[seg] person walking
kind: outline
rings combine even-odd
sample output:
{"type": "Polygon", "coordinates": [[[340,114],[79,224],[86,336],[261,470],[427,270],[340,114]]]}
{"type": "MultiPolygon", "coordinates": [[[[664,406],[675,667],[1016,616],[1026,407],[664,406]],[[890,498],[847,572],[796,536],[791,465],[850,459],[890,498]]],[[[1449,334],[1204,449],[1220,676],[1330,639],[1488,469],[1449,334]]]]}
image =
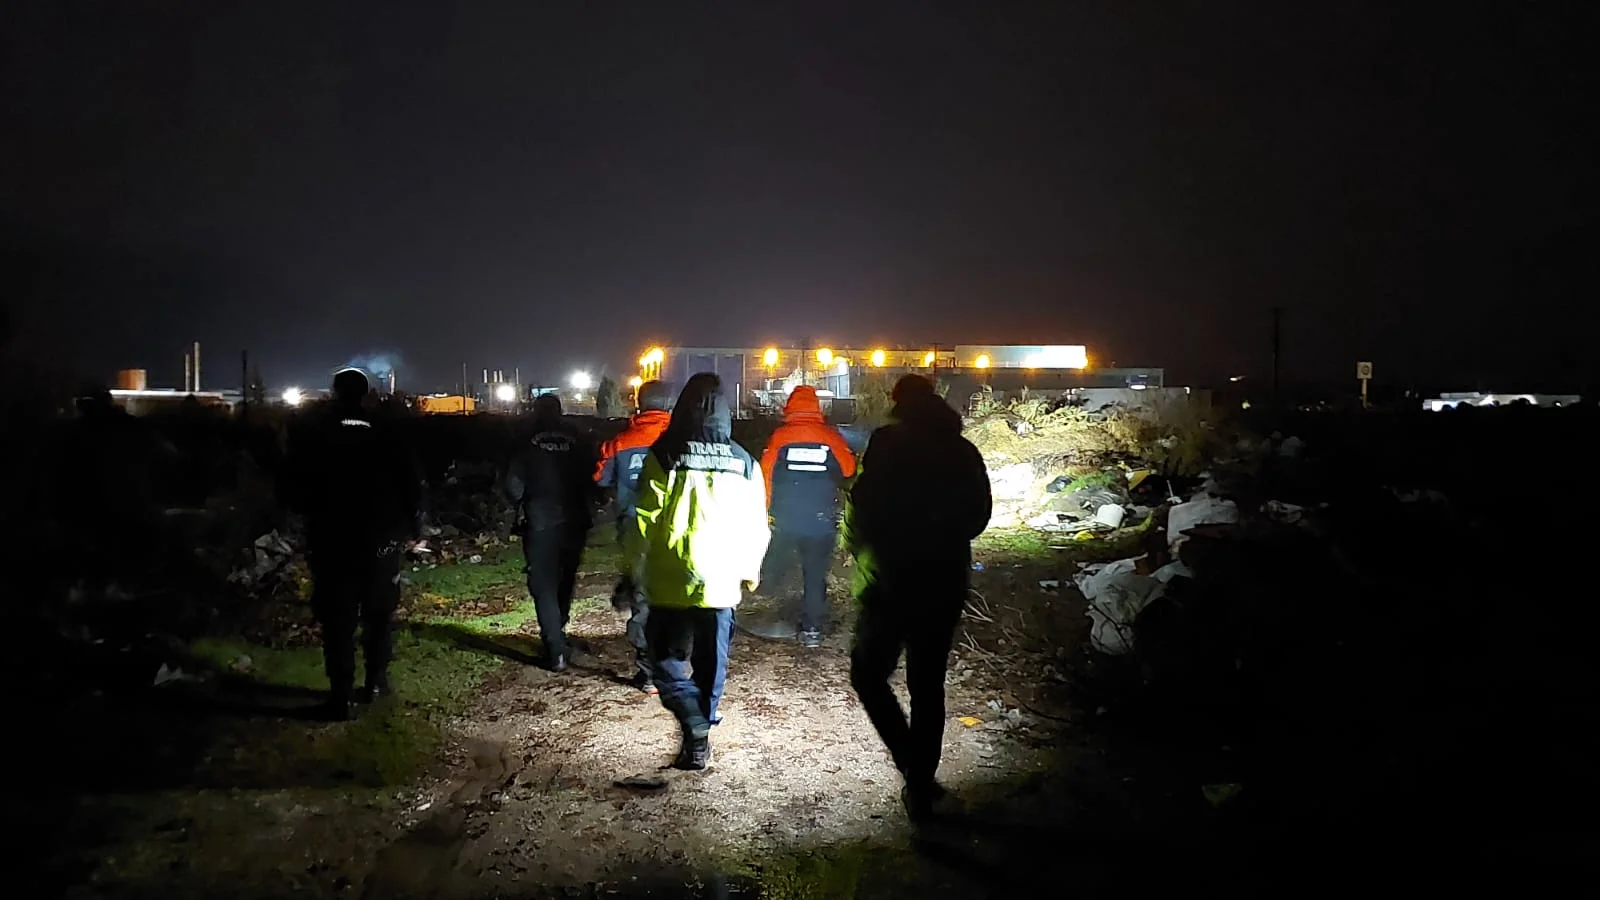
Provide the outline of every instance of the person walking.
{"type": "Polygon", "coordinates": [[[762,456],[761,467],[768,480],[769,512],[773,533],[761,580],[769,592],[784,582],[798,556],[802,575],[802,591],[796,632],[793,614],[786,614],[775,626],[760,632],[762,636],[787,638],[797,634],[802,647],[819,647],[827,611],[827,579],[838,539],[841,485],[856,474],[855,457],[841,434],[825,420],[815,387],[803,385],[793,388],[785,407],[783,424],[775,431],[762,456]]]}
{"type": "Polygon", "coordinates": [[[577,572],[592,520],[592,503],[596,492],[593,477],[598,461],[589,439],[563,418],[560,400],[553,394],[543,394],[534,401],[532,426],[509,465],[505,481],[505,493],[520,509],[525,522],[523,541],[528,590],[534,602],[543,648],[543,666],[553,672],[565,672],[571,655],[566,633],[577,572]]]}
{"type": "MultiPolygon", "coordinates": [[[[670,419],[673,397],[668,386],[659,381],[649,381],[641,385],[636,392],[639,410],[630,420],[625,430],[602,444],[595,480],[600,488],[614,487],[617,537],[619,549],[624,545],[627,531],[635,517],[639,477],[651,447],[664,431],[670,419]]],[[[649,613],[648,599],[642,588],[634,579],[634,563],[624,552],[621,557],[621,571],[613,596],[613,608],[630,614],[626,627],[626,637],[635,650],[635,670],[630,683],[641,691],[652,694],[656,692],[646,639],[646,625],[649,613]]]]}
{"type": "Polygon", "coordinates": [[[668,426],[647,455],[639,482],[635,527],[628,530],[627,558],[637,560],[637,578],[650,602],[647,643],[662,704],[678,719],[683,743],[674,765],[682,769],[704,770],[711,762],[710,729],[719,719],[718,710],[725,683],[733,614],[742,597],[741,586],[752,591],[759,585],[760,568],[769,540],[764,483],[760,465],[731,438],[731,414],[717,375],[704,373],[691,376],[676,402],[668,426]]]}
{"type": "Polygon", "coordinates": [[[976,448],[961,435],[961,420],[925,377],[913,374],[902,377],[893,388],[892,423],[873,432],[846,502],[842,543],[854,559],[858,616],[851,657],[851,683],[903,778],[902,800],[912,821],[927,820],[944,791],[936,780],[945,722],[944,684],[953,637],[967,597],[971,559],[970,542],[985,530],[991,514],[991,492],[985,464],[976,448]],[[904,652],[911,709],[909,721],[888,683],[904,652]]]}
{"type": "Polygon", "coordinates": [[[321,627],[325,669],[331,688],[324,711],[329,719],[345,720],[353,716],[352,700],[371,702],[389,691],[388,669],[392,656],[392,619],[400,597],[399,574],[405,548],[420,537],[421,472],[393,422],[368,411],[370,383],[361,371],[346,368],[334,377],[332,405],[311,411],[310,421],[292,434],[286,456],[288,505],[304,517],[313,588],[310,606],[321,627]],[[354,691],[356,632],[360,625],[366,677],[359,696],[354,691]]]}

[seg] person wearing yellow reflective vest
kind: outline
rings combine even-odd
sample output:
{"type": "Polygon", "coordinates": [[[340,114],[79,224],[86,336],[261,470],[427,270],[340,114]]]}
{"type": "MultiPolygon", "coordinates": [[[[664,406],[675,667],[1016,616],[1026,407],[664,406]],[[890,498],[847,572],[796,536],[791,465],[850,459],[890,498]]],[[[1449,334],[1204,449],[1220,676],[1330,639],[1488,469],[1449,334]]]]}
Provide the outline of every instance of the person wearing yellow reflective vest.
{"type": "Polygon", "coordinates": [[[690,377],[675,405],[667,428],[652,446],[639,480],[634,527],[627,530],[626,557],[636,561],[636,578],[651,602],[645,637],[662,705],[678,718],[684,740],[674,766],[692,770],[706,769],[710,762],[709,730],[718,720],[718,707],[724,688],[734,609],[742,599],[742,589],[755,590],[769,540],[765,485],[759,464],[731,438],[731,414],[717,375],[704,373],[690,377]]]}

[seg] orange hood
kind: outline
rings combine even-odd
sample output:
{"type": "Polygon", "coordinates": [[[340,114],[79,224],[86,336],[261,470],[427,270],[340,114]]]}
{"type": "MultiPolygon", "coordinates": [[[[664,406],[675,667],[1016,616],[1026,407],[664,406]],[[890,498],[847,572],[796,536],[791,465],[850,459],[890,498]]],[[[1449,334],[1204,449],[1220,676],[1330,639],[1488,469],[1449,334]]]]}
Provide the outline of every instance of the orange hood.
{"type": "Polygon", "coordinates": [[[823,418],[822,409],[814,387],[802,385],[793,389],[789,396],[784,411],[785,423],[815,421],[820,422],[823,418]]]}

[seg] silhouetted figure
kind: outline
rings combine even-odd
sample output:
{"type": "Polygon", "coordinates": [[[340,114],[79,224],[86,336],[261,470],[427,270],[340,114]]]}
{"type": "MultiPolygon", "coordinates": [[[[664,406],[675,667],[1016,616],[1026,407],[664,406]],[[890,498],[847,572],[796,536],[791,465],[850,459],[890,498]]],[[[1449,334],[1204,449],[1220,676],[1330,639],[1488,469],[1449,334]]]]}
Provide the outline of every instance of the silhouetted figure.
{"type": "MultiPolygon", "coordinates": [[[[783,582],[798,555],[802,573],[802,589],[797,636],[804,647],[819,647],[827,610],[826,583],[837,541],[840,509],[839,486],[855,474],[855,458],[839,431],[826,422],[814,387],[800,386],[793,389],[785,407],[783,424],[774,432],[760,461],[768,483],[769,510],[773,533],[761,580],[769,592],[783,582]]],[[[795,633],[793,618],[786,618],[769,637],[787,637],[795,633]]]]}
{"type": "MultiPolygon", "coordinates": [[[[634,524],[639,477],[652,444],[662,435],[670,420],[673,398],[668,386],[658,381],[643,383],[637,390],[638,413],[633,416],[625,430],[602,444],[596,478],[598,487],[615,487],[615,502],[617,537],[619,545],[625,544],[627,529],[634,524]]],[[[646,631],[649,610],[648,599],[634,577],[635,562],[624,553],[621,558],[622,571],[613,596],[614,608],[631,613],[625,634],[635,649],[635,673],[631,681],[634,686],[648,693],[655,693],[653,673],[647,648],[646,631]]]]}
{"type": "Polygon", "coordinates": [[[526,523],[523,540],[528,589],[534,602],[543,645],[544,666],[558,673],[568,667],[569,647],[565,634],[579,562],[592,522],[592,503],[596,494],[593,478],[597,463],[591,441],[563,418],[559,398],[547,393],[534,400],[532,433],[520,442],[508,469],[505,488],[508,497],[519,506],[526,523]]]}
{"type": "Polygon", "coordinates": [[[724,686],[734,609],[741,600],[741,583],[752,591],[759,583],[760,566],[769,540],[763,482],[759,464],[731,438],[731,414],[717,375],[706,373],[691,376],[676,402],[669,425],[646,458],[639,483],[636,528],[628,534],[627,557],[638,561],[638,579],[649,599],[648,645],[662,704],[677,717],[683,735],[676,767],[702,770],[710,764],[709,728],[718,721],[718,707],[724,686]]]}
{"type": "Polygon", "coordinates": [[[98,383],[82,387],[73,399],[79,418],[67,428],[66,439],[53,461],[57,468],[55,513],[68,536],[85,588],[92,593],[125,594],[126,588],[150,574],[159,554],[162,525],[157,496],[158,474],[162,463],[176,460],[177,451],[156,430],[116,405],[108,388],[98,383]]]}
{"type": "Polygon", "coordinates": [[[369,702],[389,691],[388,668],[392,654],[392,619],[400,597],[399,574],[406,545],[420,535],[421,474],[394,423],[368,410],[369,384],[363,372],[345,369],[334,377],[332,403],[309,410],[309,421],[291,432],[286,460],[289,506],[304,515],[309,559],[313,581],[312,609],[321,627],[326,672],[331,686],[325,713],[336,721],[351,717],[354,692],[356,629],[361,627],[366,679],[358,699],[369,702]]]}
{"type": "Polygon", "coordinates": [[[945,718],[944,683],[954,632],[967,599],[971,541],[985,529],[991,513],[991,494],[985,465],[977,449],[961,435],[961,419],[920,375],[906,375],[894,386],[892,424],[873,432],[847,501],[843,541],[855,559],[855,592],[860,608],[851,659],[851,680],[863,706],[905,780],[902,798],[913,821],[926,818],[943,792],[936,780],[945,718]],[[910,723],[888,684],[903,651],[906,657],[906,679],[911,702],[910,723]]]}

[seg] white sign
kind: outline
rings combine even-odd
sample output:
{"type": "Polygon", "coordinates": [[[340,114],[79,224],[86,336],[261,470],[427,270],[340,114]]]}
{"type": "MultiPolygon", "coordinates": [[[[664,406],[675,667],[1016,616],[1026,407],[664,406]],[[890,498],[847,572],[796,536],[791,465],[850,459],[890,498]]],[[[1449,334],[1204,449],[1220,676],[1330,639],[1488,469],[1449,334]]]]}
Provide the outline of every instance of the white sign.
{"type": "Polygon", "coordinates": [[[1356,368],[1357,378],[1363,380],[1370,380],[1373,376],[1373,362],[1358,362],[1356,368]]]}

